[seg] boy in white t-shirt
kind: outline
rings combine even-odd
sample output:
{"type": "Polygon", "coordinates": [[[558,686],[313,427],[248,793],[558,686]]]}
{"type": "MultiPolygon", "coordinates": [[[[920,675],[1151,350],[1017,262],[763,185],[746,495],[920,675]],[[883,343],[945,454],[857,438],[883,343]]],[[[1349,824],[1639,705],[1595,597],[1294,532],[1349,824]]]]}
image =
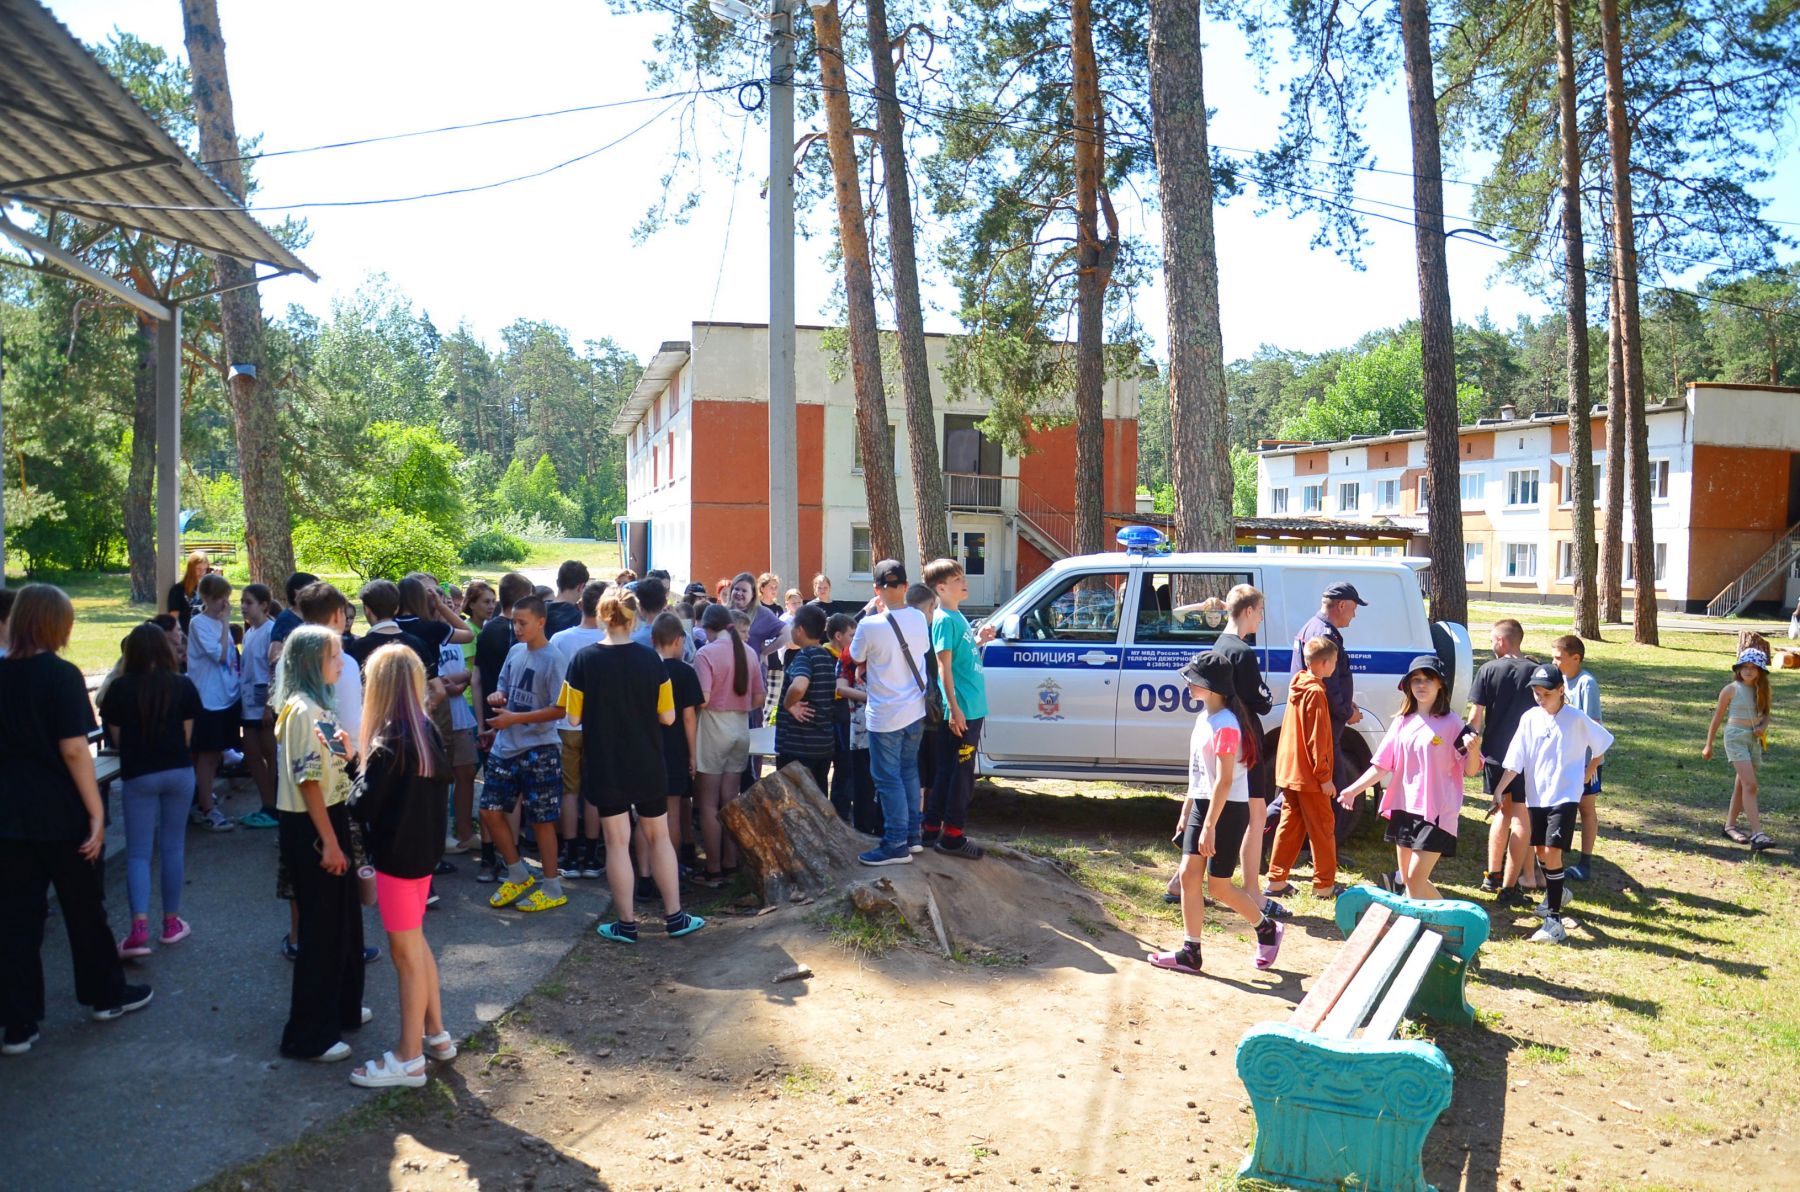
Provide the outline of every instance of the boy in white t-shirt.
{"type": "Polygon", "coordinates": [[[1567,930],[1561,914],[1564,892],[1563,852],[1578,839],[1581,797],[1614,740],[1611,734],[1566,701],[1564,676],[1555,665],[1538,665],[1528,682],[1537,706],[1523,714],[1505,756],[1496,795],[1507,790],[1523,775],[1526,805],[1531,825],[1531,841],[1545,878],[1547,894],[1543,927],[1531,937],[1534,942],[1564,942],[1567,930]]]}

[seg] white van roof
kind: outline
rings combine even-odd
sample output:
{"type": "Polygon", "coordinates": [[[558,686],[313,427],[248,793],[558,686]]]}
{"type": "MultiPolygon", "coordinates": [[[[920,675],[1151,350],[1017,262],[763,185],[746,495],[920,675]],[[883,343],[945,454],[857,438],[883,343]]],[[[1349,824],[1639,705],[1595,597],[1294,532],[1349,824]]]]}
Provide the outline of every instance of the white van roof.
{"type": "Polygon", "coordinates": [[[1225,552],[1173,552],[1160,554],[1112,552],[1073,556],[1054,561],[1049,569],[1053,572],[1077,567],[1102,566],[1110,568],[1153,566],[1190,566],[1243,567],[1250,564],[1263,565],[1276,562],[1286,569],[1327,571],[1341,573],[1390,571],[1402,566],[1418,573],[1430,567],[1430,558],[1416,556],[1359,557],[1354,556],[1229,551],[1225,552]]]}

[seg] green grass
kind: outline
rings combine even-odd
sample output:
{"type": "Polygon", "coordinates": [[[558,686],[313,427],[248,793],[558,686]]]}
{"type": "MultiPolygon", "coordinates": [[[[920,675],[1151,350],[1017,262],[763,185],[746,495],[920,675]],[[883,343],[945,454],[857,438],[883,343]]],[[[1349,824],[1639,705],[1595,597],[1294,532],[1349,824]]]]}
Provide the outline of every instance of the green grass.
{"type": "Polygon", "coordinates": [[[877,958],[886,954],[910,938],[911,933],[899,916],[891,914],[868,916],[854,909],[846,901],[840,909],[815,912],[808,920],[825,927],[832,942],[842,948],[864,957],[877,958]]]}

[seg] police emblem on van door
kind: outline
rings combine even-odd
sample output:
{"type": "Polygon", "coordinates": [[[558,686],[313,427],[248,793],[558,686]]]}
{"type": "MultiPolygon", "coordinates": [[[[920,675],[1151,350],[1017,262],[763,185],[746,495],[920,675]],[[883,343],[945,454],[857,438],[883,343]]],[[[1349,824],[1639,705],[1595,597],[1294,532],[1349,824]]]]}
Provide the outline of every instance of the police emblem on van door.
{"type": "Polygon", "coordinates": [[[1059,721],[1063,719],[1060,709],[1060,685],[1052,678],[1046,678],[1037,691],[1037,711],[1034,718],[1041,721],[1059,721]]]}

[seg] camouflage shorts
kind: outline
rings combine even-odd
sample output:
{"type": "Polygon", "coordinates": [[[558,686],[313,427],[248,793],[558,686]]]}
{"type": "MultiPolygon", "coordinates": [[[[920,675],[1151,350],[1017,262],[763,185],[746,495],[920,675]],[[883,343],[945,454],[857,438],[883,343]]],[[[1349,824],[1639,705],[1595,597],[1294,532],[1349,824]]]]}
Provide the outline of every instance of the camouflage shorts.
{"type": "Polygon", "coordinates": [[[508,812],[522,803],[522,820],[528,824],[553,823],[560,819],[563,787],[560,745],[546,745],[504,759],[495,753],[489,755],[479,802],[480,810],[508,812]]]}

